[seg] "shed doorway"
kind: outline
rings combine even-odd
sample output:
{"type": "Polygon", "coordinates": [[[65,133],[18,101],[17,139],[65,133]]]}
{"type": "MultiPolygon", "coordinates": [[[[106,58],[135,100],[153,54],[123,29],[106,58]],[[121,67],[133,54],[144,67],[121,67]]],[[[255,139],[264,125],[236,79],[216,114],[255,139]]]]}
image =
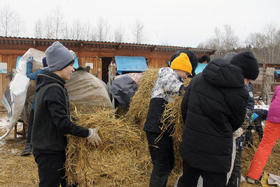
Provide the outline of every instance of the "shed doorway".
{"type": "Polygon", "coordinates": [[[112,57],[104,57],[100,58],[102,59],[102,79],[107,85],[108,79],[108,70],[109,70],[108,68],[112,60],[112,57]]]}

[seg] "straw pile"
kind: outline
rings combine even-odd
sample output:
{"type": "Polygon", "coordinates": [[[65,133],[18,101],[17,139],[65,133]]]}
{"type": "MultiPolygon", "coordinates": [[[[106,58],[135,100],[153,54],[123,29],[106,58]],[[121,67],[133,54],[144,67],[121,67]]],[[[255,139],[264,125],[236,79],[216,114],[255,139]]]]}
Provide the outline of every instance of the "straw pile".
{"type": "Polygon", "coordinates": [[[23,187],[38,186],[38,173],[36,164],[34,160],[33,156],[27,157],[21,157],[20,154],[23,149],[25,145],[25,139],[14,139],[12,135],[11,135],[5,139],[0,141],[0,186],[23,187]]]}
{"type": "Polygon", "coordinates": [[[81,186],[148,186],[149,176],[151,172],[151,165],[146,142],[143,135],[138,126],[129,124],[120,118],[115,118],[114,111],[108,109],[96,108],[89,114],[84,114],[77,111],[83,111],[82,109],[76,110],[75,115],[79,125],[89,128],[99,126],[99,131],[103,142],[101,146],[96,149],[87,143],[86,139],[70,136],[68,137],[67,156],[67,160],[65,166],[69,184],[74,184],[78,183],[81,186]]]}
{"type": "MultiPolygon", "coordinates": [[[[79,112],[75,112],[75,116],[78,120],[78,124],[87,128],[99,126],[103,141],[103,145],[96,150],[88,145],[84,139],[73,137],[69,137],[66,168],[67,172],[68,180],[71,184],[79,183],[81,185],[85,186],[93,184],[99,186],[105,185],[108,186],[132,186],[148,186],[152,166],[148,149],[148,145],[143,128],[148,110],[153,87],[157,79],[158,69],[153,69],[146,72],[142,78],[138,89],[133,98],[129,110],[123,119],[122,115],[115,119],[114,111],[105,109],[89,109],[85,107],[79,107],[79,112]],[[92,113],[83,114],[85,108],[92,113]]],[[[176,159],[176,166],[169,178],[168,184],[173,186],[181,171],[181,163],[178,149],[182,133],[183,126],[180,107],[182,96],[174,96],[174,101],[166,105],[166,109],[163,116],[163,121],[166,126],[170,126],[171,124],[175,124],[175,130],[173,134],[174,140],[176,159]]]]}
{"type": "MultiPolygon", "coordinates": [[[[182,171],[182,159],[179,153],[179,146],[182,141],[183,126],[183,122],[181,112],[181,104],[183,97],[184,96],[179,96],[177,95],[173,97],[174,101],[167,104],[166,104],[164,112],[162,118],[163,125],[161,128],[162,132],[162,136],[164,132],[169,131],[174,127],[173,131],[171,134],[172,138],[173,136],[175,159],[175,167],[173,171],[175,175],[179,175],[182,171]]],[[[161,139],[161,135],[160,137],[158,137],[156,141],[161,139]]]]}
{"type": "Polygon", "coordinates": [[[140,128],[143,128],[146,118],[148,111],[150,100],[152,94],[152,90],[157,79],[158,73],[158,69],[151,69],[147,71],[146,71],[142,78],[137,91],[133,97],[128,111],[125,118],[126,118],[129,123],[136,124],[140,125],[140,128]]]}

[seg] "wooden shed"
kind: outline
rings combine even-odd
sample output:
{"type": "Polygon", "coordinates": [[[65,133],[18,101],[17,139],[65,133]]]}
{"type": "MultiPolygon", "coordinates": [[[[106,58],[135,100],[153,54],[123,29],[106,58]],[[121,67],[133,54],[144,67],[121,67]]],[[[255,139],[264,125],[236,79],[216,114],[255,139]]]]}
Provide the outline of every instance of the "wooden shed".
{"type": "Polygon", "coordinates": [[[79,62],[79,66],[91,65],[90,73],[107,82],[108,78],[108,66],[113,60],[115,56],[140,56],[145,57],[147,64],[149,68],[157,68],[167,66],[171,55],[178,50],[183,49],[187,49],[192,51],[199,57],[203,55],[212,55],[216,50],[212,50],[184,47],[172,46],[154,45],[142,44],[128,43],[106,42],[71,40],[48,39],[34,38],[3,37],[0,37],[0,98],[3,95],[11,79],[8,74],[16,68],[17,59],[25,53],[29,48],[33,48],[44,51],[55,41],[59,41],[69,49],[73,50],[76,54],[79,62]]]}

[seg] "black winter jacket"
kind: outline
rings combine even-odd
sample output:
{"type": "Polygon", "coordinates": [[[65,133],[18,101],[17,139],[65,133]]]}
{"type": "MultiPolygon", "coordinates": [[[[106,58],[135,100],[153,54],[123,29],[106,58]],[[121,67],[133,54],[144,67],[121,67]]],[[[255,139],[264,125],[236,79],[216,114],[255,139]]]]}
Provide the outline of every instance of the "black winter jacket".
{"type": "Polygon", "coordinates": [[[88,129],[82,127],[75,124],[70,121],[69,103],[69,99],[67,91],[64,87],[65,81],[55,74],[50,72],[48,72],[43,74],[39,74],[36,87],[36,100],[34,117],[31,141],[34,149],[46,152],[64,151],[66,147],[67,143],[66,135],[70,134],[81,137],[87,137],[89,133],[88,129]],[[45,86],[51,85],[49,84],[53,84],[48,88],[45,86]]]}
{"type": "Polygon", "coordinates": [[[248,93],[244,86],[244,79],[241,68],[228,63],[222,59],[216,59],[208,64],[204,71],[193,78],[185,93],[181,106],[184,123],[184,128],[181,147],[180,148],[181,155],[186,162],[193,167],[207,171],[218,172],[228,172],[231,165],[231,159],[233,140],[232,133],[242,125],[244,119],[247,103],[248,105],[248,93]]]}

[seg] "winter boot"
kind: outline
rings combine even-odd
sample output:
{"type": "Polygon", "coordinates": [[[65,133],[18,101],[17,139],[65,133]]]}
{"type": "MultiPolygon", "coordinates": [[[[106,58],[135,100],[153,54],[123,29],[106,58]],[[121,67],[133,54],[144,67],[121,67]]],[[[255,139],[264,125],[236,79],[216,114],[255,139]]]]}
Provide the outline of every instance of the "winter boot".
{"type": "Polygon", "coordinates": [[[27,156],[31,154],[32,148],[31,144],[29,143],[27,143],[25,148],[21,154],[21,156],[27,156]]]}

